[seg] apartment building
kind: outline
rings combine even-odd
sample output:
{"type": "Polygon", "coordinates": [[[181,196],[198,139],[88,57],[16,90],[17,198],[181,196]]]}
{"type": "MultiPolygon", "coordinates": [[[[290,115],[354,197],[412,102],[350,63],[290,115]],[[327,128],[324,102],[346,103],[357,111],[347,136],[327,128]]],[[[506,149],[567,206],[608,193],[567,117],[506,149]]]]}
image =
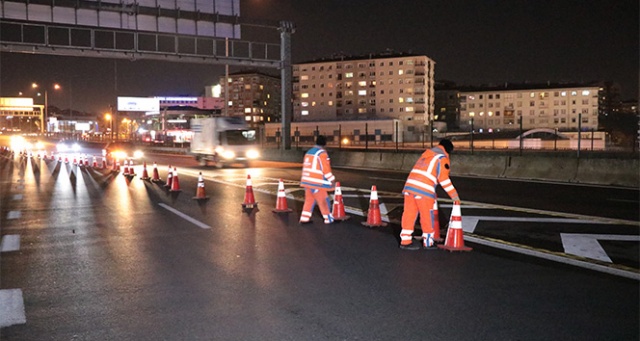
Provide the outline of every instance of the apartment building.
{"type": "Polygon", "coordinates": [[[599,94],[601,89],[599,86],[591,86],[569,85],[562,86],[550,85],[522,85],[491,88],[460,89],[460,130],[470,130],[472,124],[475,131],[489,132],[520,129],[520,117],[522,121],[522,129],[526,130],[540,128],[558,129],[560,131],[570,131],[598,129],[598,122],[600,102],[599,94]]]}
{"type": "Polygon", "coordinates": [[[382,54],[363,57],[347,57],[343,56],[333,59],[308,62],[293,65],[293,120],[297,122],[314,121],[374,120],[379,119],[401,119],[407,131],[405,138],[411,140],[411,135],[420,136],[433,117],[434,105],[434,72],[435,62],[425,55],[397,54],[382,54]]]}
{"type": "Polygon", "coordinates": [[[276,122],[280,121],[281,113],[281,86],[279,77],[273,76],[255,71],[243,71],[230,74],[225,83],[225,77],[221,77],[220,82],[221,87],[220,96],[224,99],[226,91],[225,86],[228,86],[228,94],[227,113],[224,108],[222,113],[231,116],[243,116],[248,123],[255,125],[261,123],[276,122]]]}

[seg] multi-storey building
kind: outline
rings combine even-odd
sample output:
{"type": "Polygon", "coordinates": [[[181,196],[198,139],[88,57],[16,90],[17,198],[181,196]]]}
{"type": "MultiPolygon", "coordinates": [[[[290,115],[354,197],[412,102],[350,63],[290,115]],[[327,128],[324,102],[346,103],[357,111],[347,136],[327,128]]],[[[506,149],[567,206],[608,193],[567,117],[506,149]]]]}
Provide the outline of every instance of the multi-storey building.
{"type": "Polygon", "coordinates": [[[450,131],[455,131],[459,130],[460,112],[460,92],[454,82],[440,81],[436,81],[435,90],[435,110],[433,119],[436,124],[434,124],[434,129],[438,129],[439,132],[450,131]],[[439,123],[444,123],[444,127],[438,127],[439,123]]]}
{"type": "Polygon", "coordinates": [[[496,131],[520,129],[520,119],[522,119],[522,129],[526,130],[540,128],[558,129],[560,131],[569,131],[598,129],[599,99],[600,86],[562,85],[529,85],[525,84],[495,88],[475,88],[461,89],[460,96],[460,130],[469,130],[472,124],[475,131],[496,131]]]}
{"type": "Polygon", "coordinates": [[[407,140],[411,140],[413,135],[419,136],[433,118],[434,98],[434,72],[435,62],[425,55],[397,54],[386,54],[364,57],[341,57],[329,60],[312,61],[293,65],[293,120],[298,122],[311,121],[327,121],[389,119],[399,119],[403,121],[407,140]]]}
{"type": "Polygon", "coordinates": [[[227,90],[224,86],[228,86],[228,101],[226,111],[223,108],[223,115],[236,116],[243,116],[247,122],[253,125],[261,123],[276,122],[280,121],[281,114],[281,89],[280,78],[255,71],[244,71],[231,74],[225,83],[225,77],[221,77],[220,81],[221,87],[220,96],[224,98],[227,90]]]}

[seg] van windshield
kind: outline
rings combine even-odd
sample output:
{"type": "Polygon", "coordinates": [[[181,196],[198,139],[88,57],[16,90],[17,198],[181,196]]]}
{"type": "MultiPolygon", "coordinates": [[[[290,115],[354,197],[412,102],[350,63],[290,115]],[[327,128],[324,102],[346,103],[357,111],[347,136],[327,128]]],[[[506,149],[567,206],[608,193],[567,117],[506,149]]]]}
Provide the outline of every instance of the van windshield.
{"type": "Polygon", "coordinates": [[[227,145],[245,145],[254,144],[256,141],[256,130],[230,130],[223,133],[226,137],[227,145]]]}

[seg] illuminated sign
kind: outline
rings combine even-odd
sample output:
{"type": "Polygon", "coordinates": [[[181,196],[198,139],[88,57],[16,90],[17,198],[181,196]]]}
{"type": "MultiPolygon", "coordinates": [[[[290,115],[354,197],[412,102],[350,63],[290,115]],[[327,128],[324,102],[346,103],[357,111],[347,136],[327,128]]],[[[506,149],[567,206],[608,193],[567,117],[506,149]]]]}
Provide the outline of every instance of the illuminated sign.
{"type": "Polygon", "coordinates": [[[120,111],[150,112],[159,112],[160,108],[159,102],[158,98],[136,97],[118,97],[117,102],[117,110],[120,111]]]}

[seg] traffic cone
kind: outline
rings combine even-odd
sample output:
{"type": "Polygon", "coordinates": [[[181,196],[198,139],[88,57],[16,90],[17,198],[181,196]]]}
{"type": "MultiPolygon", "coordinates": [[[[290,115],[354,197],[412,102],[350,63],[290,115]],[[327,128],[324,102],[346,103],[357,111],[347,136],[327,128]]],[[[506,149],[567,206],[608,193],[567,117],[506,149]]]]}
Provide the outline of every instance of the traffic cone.
{"type": "Polygon", "coordinates": [[[127,176],[128,174],[129,176],[129,172],[128,161],[126,159],[123,162],[123,175],[127,176]]]}
{"type": "Polygon", "coordinates": [[[105,169],[108,167],[106,158],[104,156],[102,159],[102,167],[100,168],[105,169]]]}
{"type": "Polygon", "coordinates": [[[93,168],[97,168],[98,167],[97,163],[97,159],[94,155],[93,158],[92,166],[93,168]]]}
{"type": "Polygon", "coordinates": [[[433,228],[434,232],[433,239],[436,242],[442,242],[443,238],[441,237],[439,220],[438,205],[437,200],[434,200],[434,203],[432,211],[433,224],[433,228]]]}
{"type": "Polygon", "coordinates": [[[196,195],[191,199],[198,200],[208,200],[209,198],[205,193],[205,186],[202,174],[202,172],[199,172],[198,182],[197,184],[196,195]]]}
{"type": "Polygon", "coordinates": [[[279,181],[277,197],[276,206],[274,210],[272,211],[275,213],[287,213],[292,211],[292,210],[288,208],[288,207],[285,190],[284,186],[283,179],[280,179],[279,181]]]}
{"type": "Polygon", "coordinates": [[[371,227],[382,226],[386,226],[386,223],[382,222],[376,186],[374,185],[371,190],[370,202],[369,209],[367,215],[367,221],[361,223],[365,226],[371,227]]]}
{"type": "Polygon", "coordinates": [[[88,156],[83,155],[84,162],[84,166],[87,167],[89,167],[89,163],[88,156]]]}
{"type": "Polygon", "coordinates": [[[177,170],[174,166],[172,177],[172,182],[170,191],[173,192],[179,192],[181,191],[179,181],[178,172],[177,174],[177,170]]]}
{"type": "Polygon", "coordinates": [[[450,219],[448,230],[446,237],[445,244],[443,245],[438,245],[438,247],[446,250],[453,251],[470,251],[473,249],[468,247],[464,246],[462,224],[461,209],[459,204],[454,203],[450,219]]]}
{"type": "Polygon", "coordinates": [[[151,180],[153,182],[158,182],[162,180],[160,179],[157,167],[157,163],[155,162],[154,161],[153,168],[153,176],[151,180]]]}
{"type": "Polygon", "coordinates": [[[143,170],[142,175],[140,179],[143,180],[147,180],[151,179],[149,178],[146,166],[146,161],[144,161],[143,164],[143,170]]]}
{"type": "Polygon", "coordinates": [[[130,159],[129,162],[129,176],[134,177],[136,176],[135,169],[133,167],[133,159],[130,159]]]}
{"type": "Polygon", "coordinates": [[[340,184],[340,182],[336,182],[333,205],[332,208],[332,215],[335,220],[346,220],[351,217],[345,214],[345,210],[340,184]]]}
{"type": "Polygon", "coordinates": [[[253,195],[251,176],[247,175],[246,185],[246,189],[244,198],[244,202],[242,203],[242,207],[245,209],[251,209],[258,205],[255,201],[254,194],[253,195]]]}
{"type": "Polygon", "coordinates": [[[165,188],[166,186],[169,190],[172,186],[172,180],[173,176],[171,166],[169,165],[168,173],[167,176],[167,180],[165,184],[165,188]]]}

